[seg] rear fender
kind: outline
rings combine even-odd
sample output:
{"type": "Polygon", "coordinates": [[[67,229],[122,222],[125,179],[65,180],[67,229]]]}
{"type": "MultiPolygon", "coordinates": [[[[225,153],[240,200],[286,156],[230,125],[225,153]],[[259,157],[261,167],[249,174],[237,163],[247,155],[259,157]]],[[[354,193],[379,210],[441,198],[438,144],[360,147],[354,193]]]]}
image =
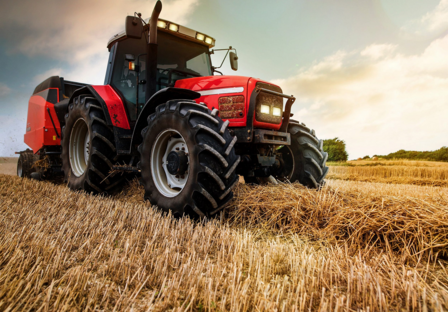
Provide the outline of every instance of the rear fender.
{"type": "Polygon", "coordinates": [[[197,99],[201,96],[199,93],[188,89],[178,88],[168,87],[170,88],[165,88],[155,93],[146,103],[138,117],[134,129],[132,137],[131,147],[134,148],[134,146],[141,144],[142,140],[141,132],[147,125],[147,117],[154,113],[157,106],[161,104],[165,103],[170,100],[181,99],[188,99],[192,100],[197,99]]]}
{"type": "Polygon", "coordinates": [[[112,126],[113,126],[108,109],[106,103],[103,99],[96,91],[91,85],[87,85],[87,86],[77,89],[72,95],[69,100],[69,104],[73,102],[75,98],[81,95],[92,95],[92,97],[96,98],[101,105],[102,108],[106,119],[107,125],[112,126]]]}

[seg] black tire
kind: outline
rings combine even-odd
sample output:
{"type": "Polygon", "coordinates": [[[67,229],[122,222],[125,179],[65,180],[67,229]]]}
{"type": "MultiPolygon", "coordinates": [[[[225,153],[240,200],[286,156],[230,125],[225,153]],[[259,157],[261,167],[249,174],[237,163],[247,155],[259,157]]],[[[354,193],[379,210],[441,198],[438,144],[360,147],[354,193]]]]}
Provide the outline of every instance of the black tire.
{"type": "Polygon", "coordinates": [[[309,188],[319,188],[324,185],[324,179],[327,174],[329,169],[326,165],[328,154],[323,151],[323,141],[318,139],[315,134],[314,130],[310,130],[309,128],[295,120],[291,120],[288,127],[288,131],[291,136],[291,145],[282,147],[279,151],[282,153],[282,169],[277,178],[294,182],[298,181],[303,185],[309,188]]]}
{"type": "MultiPolygon", "coordinates": [[[[174,216],[180,217],[185,214],[195,218],[200,217],[211,217],[226,207],[233,197],[232,189],[238,184],[238,177],[235,170],[241,158],[235,154],[234,147],[237,137],[232,137],[227,128],[228,122],[224,123],[217,115],[217,109],[211,111],[206,107],[190,100],[173,100],[157,107],[156,112],[148,117],[148,127],[142,130],[143,142],[138,148],[141,157],[138,166],[141,171],[142,182],[145,189],[145,199],[167,212],[171,210],[174,216]],[[170,129],[177,132],[186,145],[188,153],[188,176],[184,185],[177,195],[168,197],[161,192],[153,178],[151,162],[151,155],[153,146],[157,146],[159,138],[170,129]]],[[[163,174],[167,175],[166,171],[158,170],[163,174]]]]}
{"type": "Polygon", "coordinates": [[[32,167],[34,163],[35,158],[36,158],[32,151],[25,151],[20,154],[17,165],[17,176],[24,178],[31,178],[31,173],[35,172],[35,169],[32,167]]]}
{"type": "Polygon", "coordinates": [[[102,108],[96,99],[88,95],[80,95],[74,99],[68,106],[68,114],[65,115],[65,125],[62,129],[62,152],[61,156],[62,160],[62,167],[66,180],[70,189],[75,190],[83,190],[89,193],[100,193],[111,189],[121,182],[121,175],[111,175],[112,166],[116,163],[117,159],[113,130],[106,124],[104,113],[102,108]],[[89,137],[89,152],[88,160],[84,172],[77,175],[74,172],[70,159],[70,137],[73,133],[73,128],[76,122],[81,119],[84,121],[87,126],[89,137]]]}

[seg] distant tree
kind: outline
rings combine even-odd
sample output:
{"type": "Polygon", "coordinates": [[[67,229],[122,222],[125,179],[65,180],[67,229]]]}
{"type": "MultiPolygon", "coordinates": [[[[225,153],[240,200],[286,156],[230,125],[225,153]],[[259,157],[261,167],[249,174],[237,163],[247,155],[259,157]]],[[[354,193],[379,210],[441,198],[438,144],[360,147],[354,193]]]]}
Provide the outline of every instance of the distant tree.
{"type": "Polygon", "coordinates": [[[362,158],[363,160],[370,159],[370,156],[367,155],[362,158]]]}
{"type": "Polygon", "coordinates": [[[344,141],[336,137],[336,138],[332,139],[328,139],[323,141],[323,150],[328,153],[328,161],[347,161],[348,157],[348,153],[346,151],[346,145],[344,141]]]}
{"type": "Polygon", "coordinates": [[[435,151],[410,151],[400,150],[396,152],[388,154],[389,155],[379,156],[385,159],[401,159],[416,160],[420,160],[441,161],[448,162],[448,147],[445,146],[435,151]]]}

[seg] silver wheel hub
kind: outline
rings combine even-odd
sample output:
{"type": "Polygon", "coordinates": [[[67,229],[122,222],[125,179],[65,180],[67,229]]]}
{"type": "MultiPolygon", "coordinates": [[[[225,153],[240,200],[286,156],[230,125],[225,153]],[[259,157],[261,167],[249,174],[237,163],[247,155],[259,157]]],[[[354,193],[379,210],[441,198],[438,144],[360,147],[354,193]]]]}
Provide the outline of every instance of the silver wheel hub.
{"type": "Polygon", "coordinates": [[[17,174],[20,178],[21,177],[23,176],[22,161],[22,159],[21,159],[18,161],[17,174]]]}
{"type": "Polygon", "coordinates": [[[80,177],[85,173],[90,156],[90,135],[87,124],[83,118],[79,118],[74,124],[71,131],[70,135],[69,144],[69,154],[70,164],[72,172],[76,177],[80,177]]]}
{"type": "Polygon", "coordinates": [[[173,169],[169,167],[168,161],[172,161],[168,157],[171,152],[185,154],[187,161],[187,166],[188,166],[189,156],[187,145],[184,139],[180,134],[180,133],[173,129],[167,129],[159,134],[156,139],[151,152],[151,161],[150,159],[152,176],[155,185],[160,193],[167,197],[175,197],[182,191],[188,181],[189,173],[188,167],[180,173],[173,173],[173,169]]]}

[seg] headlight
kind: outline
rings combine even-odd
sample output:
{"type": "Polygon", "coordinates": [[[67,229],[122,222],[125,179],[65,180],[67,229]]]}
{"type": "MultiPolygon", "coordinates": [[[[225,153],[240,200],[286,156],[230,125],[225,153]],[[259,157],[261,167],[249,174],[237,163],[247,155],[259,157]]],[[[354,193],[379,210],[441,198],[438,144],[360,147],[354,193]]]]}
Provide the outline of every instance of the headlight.
{"type": "Polygon", "coordinates": [[[273,110],[273,115],[279,117],[282,115],[282,110],[280,108],[276,107],[274,107],[273,110]]]}
{"type": "Polygon", "coordinates": [[[169,25],[169,30],[176,32],[179,30],[179,26],[175,24],[171,23],[169,25]]]}
{"type": "Polygon", "coordinates": [[[260,108],[260,112],[266,114],[270,114],[270,107],[267,105],[261,105],[260,108]]]}

